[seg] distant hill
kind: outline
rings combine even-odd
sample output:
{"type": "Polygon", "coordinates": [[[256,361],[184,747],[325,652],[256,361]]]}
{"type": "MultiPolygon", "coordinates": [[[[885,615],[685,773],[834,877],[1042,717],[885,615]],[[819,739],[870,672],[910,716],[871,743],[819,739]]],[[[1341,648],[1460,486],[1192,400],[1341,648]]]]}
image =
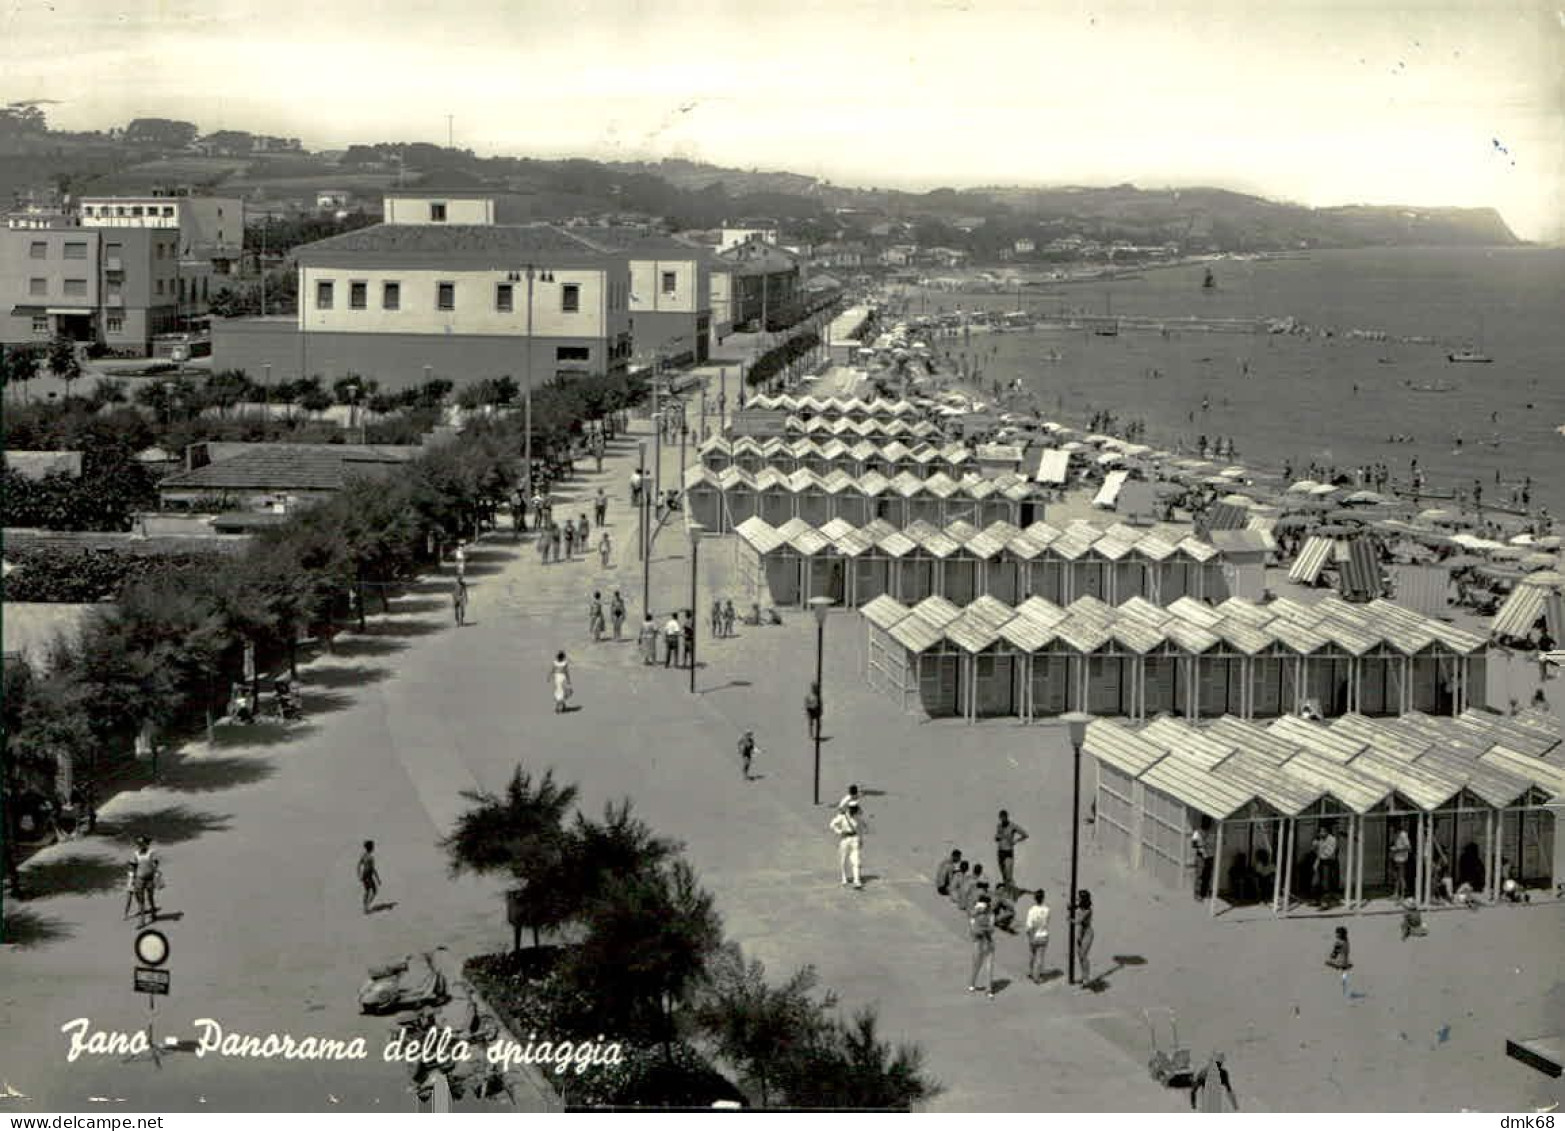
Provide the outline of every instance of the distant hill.
{"type": "Polygon", "coordinates": [[[1493,209],[1419,208],[1355,205],[1314,209],[1214,187],[1145,190],[1134,186],[941,188],[925,193],[843,186],[787,171],[738,170],[677,159],[645,163],[489,157],[423,143],[359,144],[329,155],[298,149],[249,152],[252,142],[297,146],[297,139],[269,139],[230,130],[176,145],[166,140],[194,136],[194,124],[141,119],[142,128],[83,134],[50,131],[36,115],[0,121],[0,194],[65,188],[69,192],[143,191],[178,184],[268,201],[293,200],[308,210],[320,189],[341,189],[372,197],[393,184],[490,189],[502,197],[502,218],[563,220],[579,216],[643,217],[677,229],[710,229],[746,217],[776,218],[794,240],[817,242],[834,239],[899,240],[965,249],[981,260],[1009,256],[1016,241],[1027,238],[1039,245],[1072,236],[1100,244],[1177,245],[1182,252],[1253,251],[1386,245],[1509,246],[1522,243],[1493,209]]]}

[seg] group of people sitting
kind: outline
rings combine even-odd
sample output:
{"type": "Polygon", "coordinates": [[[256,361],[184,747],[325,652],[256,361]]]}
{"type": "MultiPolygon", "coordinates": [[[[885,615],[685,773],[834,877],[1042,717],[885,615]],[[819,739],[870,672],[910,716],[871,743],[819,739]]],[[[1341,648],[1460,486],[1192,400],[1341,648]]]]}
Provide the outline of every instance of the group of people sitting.
{"type": "Polygon", "coordinates": [[[998,889],[992,890],[981,863],[974,863],[964,859],[961,850],[953,849],[949,857],[941,861],[936,873],[936,892],[949,897],[955,906],[965,915],[971,913],[976,902],[980,899],[986,900],[995,928],[1014,933],[1016,913],[1015,891],[1002,882],[998,889]]]}

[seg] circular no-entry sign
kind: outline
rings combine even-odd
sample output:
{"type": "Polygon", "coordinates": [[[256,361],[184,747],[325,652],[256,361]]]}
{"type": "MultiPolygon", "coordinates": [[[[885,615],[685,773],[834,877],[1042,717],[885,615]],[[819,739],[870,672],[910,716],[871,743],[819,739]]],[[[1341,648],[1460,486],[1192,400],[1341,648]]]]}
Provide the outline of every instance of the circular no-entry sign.
{"type": "Polygon", "coordinates": [[[134,948],[137,959],[147,967],[161,967],[169,956],[169,944],[165,934],[155,929],[146,929],[139,932],[135,940],[134,948]]]}

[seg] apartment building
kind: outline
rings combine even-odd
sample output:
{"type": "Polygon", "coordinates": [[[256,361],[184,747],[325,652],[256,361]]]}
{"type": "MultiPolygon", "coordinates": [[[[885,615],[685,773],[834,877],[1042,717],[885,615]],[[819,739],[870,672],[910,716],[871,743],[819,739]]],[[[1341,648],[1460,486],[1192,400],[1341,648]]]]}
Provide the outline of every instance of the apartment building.
{"type": "Polygon", "coordinates": [[[0,341],[6,344],[45,343],[57,335],[126,352],[150,353],[153,336],[177,329],[181,311],[181,279],[177,231],[160,228],[93,229],[80,226],[72,216],[31,213],[7,218],[6,228],[0,229],[0,341]]]}
{"type": "Polygon", "coordinates": [[[78,202],[81,225],[87,228],[146,229],[178,231],[178,254],[188,276],[194,278],[209,274],[228,275],[238,272],[245,234],[245,205],[240,198],[162,194],[143,196],[88,196],[78,202]]]}

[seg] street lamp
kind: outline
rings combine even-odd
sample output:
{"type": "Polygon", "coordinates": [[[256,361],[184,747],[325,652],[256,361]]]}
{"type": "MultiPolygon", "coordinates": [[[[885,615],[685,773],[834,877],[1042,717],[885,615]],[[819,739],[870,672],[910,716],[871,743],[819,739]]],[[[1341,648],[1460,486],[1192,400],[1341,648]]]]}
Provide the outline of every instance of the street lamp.
{"type": "Polygon", "coordinates": [[[643,572],[643,598],[642,607],[644,615],[650,612],[650,566],[653,541],[651,522],[654,513],[651,497],[652,493],[643,461],[640,471],[641,493],[640,520],[641,532],[643,572]]]}
{"type": "Polygon", "coordinates": [[[1077,932],[1075,912],[1078,895],[1079,848],[1080,836],[1080,795],[1081,757],[1087,729],[1093,717],[1080,711],[1063,715],[1073,751],[1073,777],[1072,828],[1068,906],[1068,984],[1074,985],[1076,981],[1076,944],[1077,932]]]}
{"type": "Polygon", "coordinates": [[[525,278],[527,286],[526,348],[524,371],[525,388],[524,397],[524,461],[525,465],[524,488],[527,498],[531,499],[533,478],[532,419],[533,368],[534,342],[533,338],[534,280],[553,283],[554,279],[553,272],[546,270],[539,270],[529,262],[521,272],[511,271],[505,276],[509,282],[517,282],[525,278]]]}
{"type": "Polygon", "coordinates": [[[704,531],[703,524],[691,521],[687,527],[687,535],[690,541],[691,555],[690,590],[690,603],[689,607],[691,621],[689,690],[692,695],[696,690],[696,644],[698,621],[697,614],[698,550],[704,531]]]}
{"type": "Polygon", "coordinates": [[[820,718],[816,720],[814,741],[813,804],[820,805],[821,733],[824,713],[823,678],[824,632],[828,614],[833,602],[829,597],[819,596],[810,599],[809,604],[815,616],[817,625],[816,672],[815,684],[821,707],[820,718]]]}

